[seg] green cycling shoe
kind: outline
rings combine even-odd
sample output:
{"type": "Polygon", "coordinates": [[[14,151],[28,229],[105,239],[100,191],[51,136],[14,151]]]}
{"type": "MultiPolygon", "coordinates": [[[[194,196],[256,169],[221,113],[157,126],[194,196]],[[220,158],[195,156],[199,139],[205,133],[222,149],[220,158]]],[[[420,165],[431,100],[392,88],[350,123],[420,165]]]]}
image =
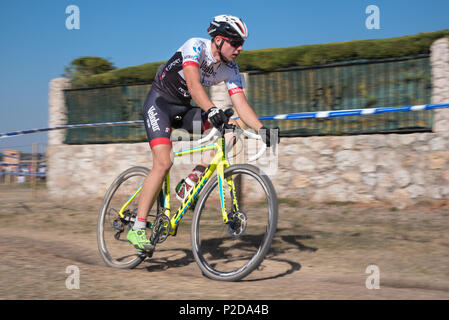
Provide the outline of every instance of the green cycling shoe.
{"type": "Polygon", "coordinates": [[[138,251],[140,253],[152,252],[154,249],[154,244],[153,246],[148,238],[147,238],[145,229],[141,229],[133,230],[132,229],[128,232],[127,237],[127,239],[138,251]]]}

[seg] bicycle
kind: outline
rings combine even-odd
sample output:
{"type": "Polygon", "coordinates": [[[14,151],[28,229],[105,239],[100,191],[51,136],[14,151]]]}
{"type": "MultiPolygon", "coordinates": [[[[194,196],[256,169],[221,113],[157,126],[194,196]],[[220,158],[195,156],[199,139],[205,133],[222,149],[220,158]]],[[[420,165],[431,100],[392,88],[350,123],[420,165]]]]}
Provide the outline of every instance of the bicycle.
{"type": "MultiPolygon", "coordinates": [[[[215,155],[208,168],[175,213],[171,215],[170,194],[170,172],[166,176],[159,194],[147,219],[147,229],[151,230],[150,241],[154,245],[162,243],[170,236],[176,236],[180,222],[188,210],[194,208],[191,229],[191,245],[194,258],[203,274],[211,279],[226,281],[236,281],[245,277],[260,265],[269,250],[277,227],[278,207],[276,192],[268,176],[252,164],[230,164],[226,157],[225,130],[231,130],[238,135],[242,134],[248,138],[261,140],[260,136],[231,125],[224,125],[221,129],[213,129],[207,137],[198,140],[199,145],[209,141],[218,133],[218,140],[214,143],[174,153],[176,157],[203,151],[216,150],[215,155]],[[218,198],[213,192],[218,185],[218,198]]],[[[146,167],[132,167],[122,173],[116,178],[107,191],[100,209],[97,226],[97,238],[100,255],[106,265],[118,268],[134,268],[147,258],[152,256],[154,251],[148,254],[140,254],[126,241],[126,233],[132,226],[136,218],[137,204],[136,198],[143,186],[132,178],[139,177],[143,180],[150,171],[146,167]]],[[[266,144],[260,151],[248,160],[253,162],[265,152],[266,144]]],[[[229,119],[232,115],[232,110],[225,113],[229,119]]]]}

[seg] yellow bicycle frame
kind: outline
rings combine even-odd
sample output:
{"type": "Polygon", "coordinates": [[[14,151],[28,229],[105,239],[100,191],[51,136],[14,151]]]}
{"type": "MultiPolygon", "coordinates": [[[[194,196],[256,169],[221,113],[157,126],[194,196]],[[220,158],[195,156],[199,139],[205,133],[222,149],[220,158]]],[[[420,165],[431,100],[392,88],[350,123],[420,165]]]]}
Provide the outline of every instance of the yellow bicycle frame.
{"type": "MultiPolygon", "coordinates": [[[[225,203],[225,186],[227,186],[232,195],[234,209],[239,211],[234,181],[230,178],[226,179],[226,185],[224,182],[224,170],[230,166],[230,165],[225,156],[225,138],[219,138],[219,140],[215,143],[187,150],[180,151],[173,154],[177,157],[198,152],[217,150],[216,154],[200,180],[192,190],[174,215],[171,218],[170,193],[170,177],[169,172],[165,178],[164,189],[164,214],[170,218],[170,235],[175,235],[179,224],[185,214],[195,201],[202,189],[216,170],[219,188],[220,201],[223,223],[228,223],[228,216],[225,203]]],[[[140,193],[142,187],[141,185],[130,198],[122,207],[119,212],[120,217],[124,218],[123,212],[132,200],[140,193]]]]}
{"type": "MultiPolygon", "coordinates": [[[[225,138],[220,138],[215,144],[211,144],[175,153],[175,156],[182,156],[186,154],[191,154],[197,152],[216,150],[217,151],[209,166],[200,180],[192,190],[174,215],[170,218],[171,230],[171,234],[174,235],[178,226],[184,215],[194,202],[202,189],[215,171],[217,171],[217,177],[219,185],[220,202],[223,220],[224,224],[228,222],[228,216],[225,205],[225,191],[223,183],[224,177],[224,170],[230,165],[225,156],[225,138]]],[[[168,217],[170,212],[169,193],[169,189],[166,187],[165,194],[166,200],[164,204],[165,213],[168,217]]],[[[169,176],[167,175],[165,182],[167,186],[169,183],[169,176]]],[[[229,187],[234,186],[230,182],[229,187]]],[[[235,190],[232,190],[233,194],[235,195],[235,190]]]]}

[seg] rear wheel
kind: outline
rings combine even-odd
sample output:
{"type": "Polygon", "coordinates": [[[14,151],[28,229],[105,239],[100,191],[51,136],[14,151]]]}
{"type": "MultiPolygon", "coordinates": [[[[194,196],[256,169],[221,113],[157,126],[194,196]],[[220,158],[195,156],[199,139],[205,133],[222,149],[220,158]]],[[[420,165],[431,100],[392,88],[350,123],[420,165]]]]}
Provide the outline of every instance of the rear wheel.
{"type": "Polygon", "coordinates": [[[219,197],[219,182],[216,177],[208,183],[198,199],[193,218],[191,232],[191,241],[194,257],[203,274],[212,279],[226,281],[236,281],[246,276],[259,266],[270,248],[277,227],[278,207],[276,194],[272,184],[268,177],[256,167],[248,164],[237,164],[225,169],[225,179],[233,179],[236,190],[235,194],[231,194],[225,180],[226,198],[225,203],[229,221],[228,225],[223,223],[220,198],[219,197]],[[238,209],[233,204],[234,195],[237,199],[238,209]]]}
{"type": "MultiPolygon", "coordinates": [[[[122,207],[140,187],[150,170],[144,167],[132,167],[121,173],[114,181],[108,189],[100,209],[97,226],[97,239],[99,252],[102,259],[108,266],[125,269],[133,268],[140,264],[145,258],[145,255],[139,255],[136,249],[127,241],[127,233],[132,227],[136,219],[139,195],[138,195],[131,201],[123,212],[124,217],[120,217],[119,212],[122,207]]],[[[147,218],[153,220],[163,203],[163,196],[162,191],[147,218]]],[[[151,234],[151,230],[147,229],[147,235],[151,234]]],[[[147,223],[148,227],[152,224],[147,223]]]]}

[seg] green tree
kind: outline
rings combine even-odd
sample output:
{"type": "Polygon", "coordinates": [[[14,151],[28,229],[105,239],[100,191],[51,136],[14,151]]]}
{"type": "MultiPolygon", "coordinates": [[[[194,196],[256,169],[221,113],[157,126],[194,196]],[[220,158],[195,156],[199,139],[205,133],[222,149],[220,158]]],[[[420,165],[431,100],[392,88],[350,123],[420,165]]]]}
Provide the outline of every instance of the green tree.
{"type": "Polygon", "coordinates": [[[76,87],[82,86],[86,79],[91,76],[104,73],[108,71],[116,69],[113,65],[113,63],[104,58],[91,56],[86,56],[84,57],[80,57],[72,60],[69,66],[65,68],[65,72],[62,76],[69,78],[71,81],[73,86],[76,87]]]}

